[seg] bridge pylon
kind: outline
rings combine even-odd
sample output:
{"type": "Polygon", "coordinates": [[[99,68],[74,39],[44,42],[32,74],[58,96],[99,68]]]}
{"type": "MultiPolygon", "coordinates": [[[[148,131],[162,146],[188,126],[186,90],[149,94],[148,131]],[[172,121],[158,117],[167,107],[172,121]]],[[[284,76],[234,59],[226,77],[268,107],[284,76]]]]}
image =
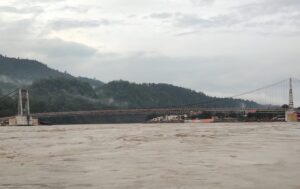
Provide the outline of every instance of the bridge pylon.
{"type": "Polygon", "coordinates": [[[12,126],[29,126],[38,125],[38,119],[34,119],[30,114],[30,108],[29,97],[29,93],[27,89],[19,89],[18,92],[18,113],[16,116],[9,119],[9,125],[12,126]]]}
{"type": "Polygon", "coordinates": [[[297,112],[295,111],[294,107],[293,90],[293,81],[291,77],[289,80],[289,107],[286,112],[286,121],[289,122],[297,122],[298,120],[297,112]]]}
{"type": "Polygon", "coordinates": [[[27,89],[19,89],[18,106],[18,115],[21,116],[29,116],[30,114],[29,96],[29,93],[27,89]]]}

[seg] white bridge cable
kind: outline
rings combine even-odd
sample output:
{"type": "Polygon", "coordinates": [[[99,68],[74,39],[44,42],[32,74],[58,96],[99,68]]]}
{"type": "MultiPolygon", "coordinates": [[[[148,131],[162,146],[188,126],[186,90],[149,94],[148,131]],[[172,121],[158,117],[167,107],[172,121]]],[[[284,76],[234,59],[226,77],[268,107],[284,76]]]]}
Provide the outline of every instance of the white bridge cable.
{"type": "MultiPolygon", "coordinates": [[[[191,106],[202,105],[206,105],[210,103],[222,102],[227,101],[234,99],[246,100],[248,99],[241,99],[240,97],[258,92],[275,87],[276,86],[282,85],[282,84],[287,86],[288,84],[289,79],[285,79],[278,82],[268,85],[264,86],[254,90],[252,90],[235,95],[227,97],[220,98],[211,100],[208,100],[200,101],[196,103],[186,104],[175,106],[172,107],[176,107],[191,106]]],[[[248,100],[251,101],[255,102],[255,100],[248,100]]],[[[286,88],[286,92],[288,95],[288,92],[286,88]]],[[[281,93],[284,90],[280,90],[281,93]]]]}
{"type": "Polygon", "coordinates": [[[271,88],[278,85],[282,84],[288,81],[288,79],[287,79],[280,81],[276,83],[265,86],[251,91],[246,92],[236,95],[235,95],[227,98],[237,98],[241,96],[247,95],[248,94],[252,94],[256,92],[271,88]]]}
{"type": "Polygon", "coordinates": [[[253,101],[265,106],[269,106],[270,107],[275,105],[276,106],[284,104],[286,104],[288,100],[288,79],[286,79],[279,82],[254,90],[238,95],[237,94],[234,98],[240,97],[241,99],[253,101]]]}

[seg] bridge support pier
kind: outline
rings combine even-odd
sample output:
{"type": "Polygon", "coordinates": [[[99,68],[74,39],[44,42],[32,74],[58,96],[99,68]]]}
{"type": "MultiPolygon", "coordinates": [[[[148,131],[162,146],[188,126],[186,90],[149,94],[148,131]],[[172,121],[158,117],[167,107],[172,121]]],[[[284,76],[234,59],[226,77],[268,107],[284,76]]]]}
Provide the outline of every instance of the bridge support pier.
{"type": "Polygon", "coordinates": [[[30,115],[29,117],[25,116],[21,116],[17,115],[17,116],[10,118],[8,122],[9,124],[9,126],[37,126],[38,124],[38,119],[32,118],[30,115]]]}

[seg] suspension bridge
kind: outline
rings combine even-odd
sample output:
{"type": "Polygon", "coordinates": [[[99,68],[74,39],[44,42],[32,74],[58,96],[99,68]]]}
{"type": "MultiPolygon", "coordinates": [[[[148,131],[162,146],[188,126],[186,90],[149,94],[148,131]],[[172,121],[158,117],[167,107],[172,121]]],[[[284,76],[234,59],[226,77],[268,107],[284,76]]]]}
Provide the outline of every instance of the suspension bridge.
{"type": "Polygon", "coordinates": [[[29,93],[27,89],[16,89],[0,97],[0,104],[9,98],[18,97],[18,108],[18,112],[17,116],[7,117],[0,117],[0,122],[6,122],[14,117],[15,122],[11,123],[17,125],[32,125],[36,124],[38,118],[52,117],[75,116],[96,115],[100,116],[115,115],[147,115],[151,114],[164,115],[179,115],[188,114],[192,112],[200,112],[221,113],[229,114],[230,113],[244,113],[244,114],[257,112],[269,114],[280,115],[285,114],[285,121],[297,121],[299,118],[299,112],[297,115],[299,104],[293,102],[296,98],[296,102],[300,102],[300,92],[297,94],[297,88],[299,88],[300,80],[295,78],[289,78],[260,88],[224,98],[216,98],[212,100],[206,100],[188,104],[175,105],[170,107],[158,107],[130,109],[108,109],[85,111],[52,112],[30,112],[29,93]],[[242,103],[229,107],[220,107],[219,102],[225,102],[233,99],[240,99],[249,102],[254,102],[252,103],[242,103]]]}

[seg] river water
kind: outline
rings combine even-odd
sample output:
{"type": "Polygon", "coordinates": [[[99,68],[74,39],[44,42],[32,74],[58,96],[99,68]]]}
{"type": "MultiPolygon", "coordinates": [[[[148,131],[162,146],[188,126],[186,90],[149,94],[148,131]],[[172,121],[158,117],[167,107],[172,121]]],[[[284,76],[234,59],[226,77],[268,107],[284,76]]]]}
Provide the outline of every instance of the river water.
{"type": "Polygon", "coordinates": [[[130,124],[108,125],[82,125],[27,127],[0,127],[0,188],[24,188],[28,189],[43,188],[63,189],[68,188],[148,188],[152,189],[165,188],[184,188],[188,189],[199,188],[217,189],[222,188],[235,189],[246,188],[281,189],[300,188],[300,123],[219,123],[217,124],[130,124]]]}

